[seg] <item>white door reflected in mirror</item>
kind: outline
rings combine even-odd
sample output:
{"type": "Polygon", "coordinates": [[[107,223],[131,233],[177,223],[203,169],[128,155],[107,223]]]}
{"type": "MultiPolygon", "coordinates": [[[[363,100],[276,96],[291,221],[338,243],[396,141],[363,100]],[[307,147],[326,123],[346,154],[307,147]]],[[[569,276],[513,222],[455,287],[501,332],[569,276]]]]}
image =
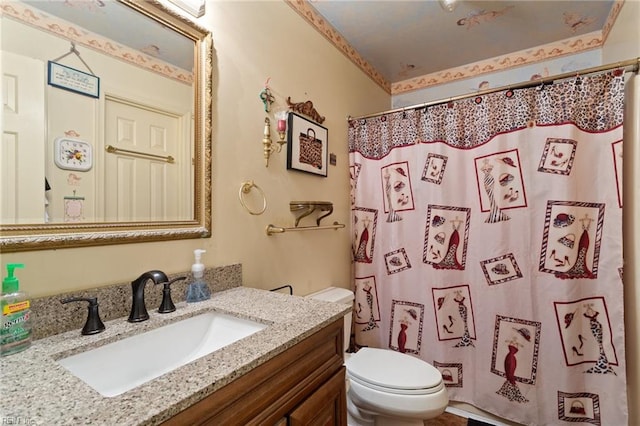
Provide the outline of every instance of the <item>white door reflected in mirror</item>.
{"type": "Polygon", "coordinates": [[[45,197],[45,147],[43,143],[45,132],[45,94],[44,85],[33,84],[32,81],[44,81],[44,69],[41,62],[36,60],[9,52],[2,51],[2,84],[4,89],[3,104],[3,119],[4,125],[0,150],[0,188],[2,195],[0,206],[0,223],[43,223],[47,221],[45,207],[47,201],[45,197]]]}
{"type": "Polygon", "coordinates": [[[191,219],[192,213],[190,192],[183,189],[189,188],[192,169],[190,145],[179,143],[182,128],[189,126],[190,114],[182,116],[140,104],[136,104],[108,97],[106,103],[105,135],[107,143],[115,148],[114,152],[106,153],[104,182],[105,186],[105,219],[109,222],[132,221],[162,221],[191,219]]]}

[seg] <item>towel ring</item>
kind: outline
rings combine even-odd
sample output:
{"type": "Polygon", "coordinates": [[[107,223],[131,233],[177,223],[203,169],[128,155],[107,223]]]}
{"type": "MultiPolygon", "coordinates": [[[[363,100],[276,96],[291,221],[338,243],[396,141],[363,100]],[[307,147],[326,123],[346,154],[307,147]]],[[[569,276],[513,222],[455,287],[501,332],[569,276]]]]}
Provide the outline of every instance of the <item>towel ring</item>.
{"type": "Polygon", "coordinates": [[[261,188],[252,181],[246,181],[242,183],[239,192],[239,198],[242,205],[251,215],[261,215],[265,211],[267,206],[267,202],[265,194],[261,188]],[[260,193],[263,199],[263,205],[261,211],[253,211],[247,207],[244,201],[243,197],[243,193],[248,194],[251,190],[252,187],[255,187],[260,193]]]}

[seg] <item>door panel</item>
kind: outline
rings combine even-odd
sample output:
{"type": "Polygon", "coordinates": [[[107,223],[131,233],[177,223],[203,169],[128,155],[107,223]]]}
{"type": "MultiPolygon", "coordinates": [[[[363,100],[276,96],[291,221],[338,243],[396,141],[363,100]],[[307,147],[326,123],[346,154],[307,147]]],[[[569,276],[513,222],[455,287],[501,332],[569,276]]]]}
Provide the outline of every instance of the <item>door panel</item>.
{"type": "Polygon", "coordinates": [[[105,208],[107,221],[144,221],[177,220],[179,216],[179,203],[185,202],[185,191],[180,188],[180,174],[189,173],[190,165],[179,156],[180,118],[170,113],[131,103],[107,98],[105,104],[105,136],[106,145],[111,145],[121,150],[128,150],[136,153],[120,152],[107,153],[105,163],[105,208]],[[171,163],[159,158],[150,157],[143,154],[163,157],[172,156],[176,161],[171,163]]]}
{"type": "Polygon", "coordinates": [[[45,129],[44,66],[42,62],[7,52],[2,52],[3,117],[2,140],[0,144],[0,187],[2,195],[0,202],[0,222],[4,224],[31,223],[42,223],[45,219],[45,129]],[[29,164],[31,167],[18,167],[18,164],[29,164]],[[43,84],[33,84],[34,80],[43,84]]]}

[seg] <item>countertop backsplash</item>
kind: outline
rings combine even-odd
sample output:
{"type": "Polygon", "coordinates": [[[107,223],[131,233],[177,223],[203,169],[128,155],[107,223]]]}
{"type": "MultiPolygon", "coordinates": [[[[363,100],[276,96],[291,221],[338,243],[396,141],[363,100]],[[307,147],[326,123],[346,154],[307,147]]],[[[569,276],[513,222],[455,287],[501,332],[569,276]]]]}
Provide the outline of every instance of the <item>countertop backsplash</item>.
{"type": "MultiPolygon", "coordinates": [[[[40,339],[75,329],[81,329],[87,318],[87,303],[81,302],[62,305],[59,300],[69,297],[97,297],[99,305],[99,313],[103,322],[123,317],[127,317],[131,308],[132,298],[131,282],[118,284],[32,299],[31,304],[31,313],[34,319],[33,326],[33,339],[40,339]]],[[[205,269],[204,279],[208,284],[212,293],[242,286],[242,264],[230,265],[205,269]]],[[[145,297],[146,307],[149,312],[156,311],[161,304],[163,285],[154,285],[153,281],[149,281],[145,290],[145,297]]],[[[186,285],[192,280],[191,272],[167,274],[170,280],[185,275],[187,279],[171,284],[171,290],[172,300],[177,303],[185,300],[186,285]]],[[[136,280],[137,275],[130,280],[136,280]]]]}

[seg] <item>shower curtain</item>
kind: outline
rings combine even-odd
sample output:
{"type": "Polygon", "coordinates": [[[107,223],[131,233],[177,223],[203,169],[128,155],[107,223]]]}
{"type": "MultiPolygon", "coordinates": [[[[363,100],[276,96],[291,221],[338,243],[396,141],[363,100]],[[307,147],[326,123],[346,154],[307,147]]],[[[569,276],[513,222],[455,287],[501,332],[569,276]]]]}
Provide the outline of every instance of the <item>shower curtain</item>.
{"type": "Polygon", "coordinates": [[[352,234],[356,298],[354,307],[355,345],[388,348],[421,358],[440,370],[451,400],[465,402],[520,424],[557,425],[579,422],[597,425],[627,425],[622,273],[622,142],[624,71],[617,70],[519,90],[508,90],[422,108],[349,121],[349,139],[352,198],[352,234]]]}

